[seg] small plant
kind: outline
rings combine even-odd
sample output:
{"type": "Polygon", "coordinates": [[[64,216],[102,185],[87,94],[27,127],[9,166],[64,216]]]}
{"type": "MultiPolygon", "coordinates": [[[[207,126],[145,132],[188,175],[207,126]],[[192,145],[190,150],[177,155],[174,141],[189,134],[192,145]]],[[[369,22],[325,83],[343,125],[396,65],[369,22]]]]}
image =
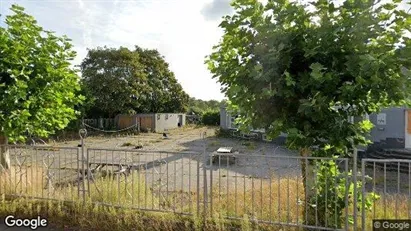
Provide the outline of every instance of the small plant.
{"type": "Polygon", "coordinates": [[[203,220],[201,216],[199,216],[195,215],[193,218],[193,223],[194,229],[195,231],[199,231],[203,230],[203,220]]]}
{"type": "Polygon", "coordinates": [[[246,141],[247,142],[243,142],[242,145],[245,146],[250,150],[254,150],[256,148],[256,144],[254,142],[246,141]]]}
{"type": "Polygon", "coordinates": [[[121,145],[123,147],[135,146],[133,144],[129,142],[126,142],[121,145]]]}
{"type": "Polygon", "coordinates": [[[247,141],[245,142],[243,142],[240,144],[247,147],[251,145],[251,142],[247,141]]]}
{"type": "Polygon", "coordinates": [[[247,149],[251,150],[255,150],[256,149],[256,145],[253,143],[247,147],[249,148],[247,149]]]}
{"type": "Polygon", "coordinates": [[[222,129],[221,126],[219,129],[218,127],[215,131],[215,133],[216,137],[225,138],[230,138],[231,136],[231,134],[229,130],[222,129]]]}
{"type": "Polygon", "coordinates": [[[241,231],[250,231],[252,230],[252,226],[249,218],[247,214],[244,214],[243,219],[241,221],[241,231]]]}
{"type": "MultiPolygon", "coordinates": [[[[315,198],[311,198],[310,205],[315,206],[318,211],[324,211],[324,214],[318,217],[319,223],[322,224],[327,224],[331,227],[337,228],[341,228],[345,219],[348,219],[351,224],[353,223],[353,217],[344,217],[344,209],[352,204],[354,199],[354,187],[357,187],[357,192],[360,192],[364,182],[358,181],[356,186],[349,180],[352,176],[352,172],[340,172],[338,166],[334,160],[330,160],[328,161],[318,161],[316,164],[316,181],[311,190],[313,190],[317,196],[315,198]],[[352,199],[346,205],[345,198],[346,190],[348,190],[348,197],[352,199]],[[347,182],[349,186],[347,189],[347,182]]],[[[369,193],[365,198],[361,193],[357,193],[357,208],[353,208],[360,212],[362,211],[362,201],[365,200],[365,211],[371,211],[373,203],[381,197],[374,193],[369,193]]]]}

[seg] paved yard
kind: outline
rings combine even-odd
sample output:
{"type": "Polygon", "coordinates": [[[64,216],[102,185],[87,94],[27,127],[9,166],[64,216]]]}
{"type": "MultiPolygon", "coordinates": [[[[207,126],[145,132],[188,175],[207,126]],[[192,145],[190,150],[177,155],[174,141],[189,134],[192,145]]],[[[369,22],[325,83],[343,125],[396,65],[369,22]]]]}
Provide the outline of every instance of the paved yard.
{"type": "MultiPolygon", "coordinates": [[[[296,153],[272,143],[214,137],[215,129],[186,127],[170,131],[166,140],[161,134],[149,133],[143,133],[139,135],[124,137],[87,137],[84,141],[85,145],[84,154],[88,159],[90,163],[98,163],[115,164],[133,169],[140,169],[138,177],[142,176],[149,186],[157,191],[175,192],[180,191],[195,191],[204,187],[204,172],[206,172],[208,181],[212,181],[214,187],[225,188],[242,187],[251,185],[256,181],[264,182],[277,180],[281,178],[286,179],[295,179],[301,176],[301,161],[296,153]],[[234,164],[227,163],[228,157],[222,156],[211,165],[210,158],[205,158],[204,153],[208,156],[220,147],[232,147],[238,152],[234,164]],[[206,139],[201,138],[205,131],[206,139]],[[136,146],[143,146],[137,150],[136,146]]],[[[50,171],[52,181],[75,181],[78,177],[81,156],[80,140],[54,143],[55,146],[64,147],[57,151],[44,150],[30,151],[26,150],[22,156],[20,150],[13,150],[11,154],[16,154],[21,165],[32,164],[50,171]]],[[[398,185],[396,174],[391,172],[387,174],[388,179],[385,183],[388,187],[388,191],[398,185]]],[[[380,179],[381,171],[377,171],[375,188],[379,190],[384,189],[384,182],[380,179]]],[[[103,169],[114,171],[120,168],[114,166],[107,166],[103,169]]],[[[402,181],[409,181],[409,176],[401,175],[402,181]]],[[[95,168],[99,165],[93,164],[90,168],[95,168]]],[[[371,188],[370,181],[367,185],[367,189],[371,188]]],[[[368,170],[367,174],[372,175],[368,170]]]]}
{"type": "MultiPolygon", "coordinates": [[[[81,188],[83,184],[98,195],[92,200],[103,201],[106,195],[115,200],[109,202],[120,205],[124,202],[117,198],[122,198],[137,207],[152,210],[178,211],[192,213],[196,207],[196,203],[203,203],[203,196],[207,192],[210,199],[214,200],[214,206],[223,203],[229,204],[235,199],[235,206],[243,204],[243,208],[258,209],[257,203],[261,209],[272,205],[279,210],[286,207],[299,206],[303,195],[301,172],[301,160],[297,153],[272,143],[214,137],[214,128],[184,128],[169,132],[168,138],[164,139],[162,134],[147,133],[129,137],[89,137],[85,138],[84,156],[91,164],[89,169],[97,169],[91,176],[99,179],[120,170],[129,169],[131,174],[114,174],[114,180],[107,184],[98,184],[93,181],[79,181],[79,170],[83,170],[81,163],[83,148],[78,147],[80,140],[56,143],[57,149],[49,150],[11,149],[13,166],[11,185],[14,181],[16,192],[23,185],[29,185],[36,181],[42,187],[38,196],[54,198],[53,191],[48,185],[61,186],[67,200],[79,200],[78,187],[71,191],[63,183],[70,182],[81,188]],[[233,161],[228,161],[231,157],[221,156],[212,163],[210,155],[221,147],[233,147],[238,153],[233,161]],[[204,140],[201,136],[205,131],[207,135],[204,140]],[[19,166],[32,166],[24,168],[19,169],[19,166]],[[102,166],[103,163],[112,166],[102,166]],[[207,185],[208,190],[204,190],[207,185]]],[[[403,175],[398,178],[397,172],[387,172],[385,182],[382,171],[378,169],[375,176],[376,191],[396,192],[399,185],[403,194],[410,195],[409,184],[411,177],[403,175]],[[402,182],[400,186],[398,179],[402,182]]],[[[367,168],[367,174],[372,175],[373,171],[367,168]]],[[[371,190],[371,184],[367,182],[367,190],[371,190]]]]}
{"type": "MultiPolygon", "coordinates": [[[[85,155],[89,161],[109,164],[116,163],[123,166],[133,166],[140,169],[139,173],[150,186],[156,190],[160,187],[162,191],[172,192],[181,191],[195,191],[199,188],[203,188],[204,166],[206,166],[206,173],[210,182],[212,174],[213,185],[219,185],[219,187],[244,187],[244,184],[250,185],[257,180],[261,181],[274,180],[279,177],[286,178],[292,178],[300,176],[300,164],[296,153],[271,143],[222,138],[218,138],[214,136],[215,129],[207,128],[193,128],[189,127],[170,131],[166,140],[161,134],[148,133],[127,137],[88,137],[84,140],[85,144],[85,155]],[[234,164],[228,164],[227,157],[221,157],[211,164],[209,158],[205,159],[204,153],[209,155],[220,147],[233,147],[238,153],[234,164]],[[142,149],[135,149],[137,145],[142,145],[142,149]],[[201,138],[205,131],[206,139],[201,138]]],[[[76,179],[76,171],[78,172],[81,149],[77,147],[80,141],[72,141],[56,143],[53,145],[67,148],[56,151],[45,150],[29,151],[17,158],[22,165],[35,162],[37,166],[51,170],[50,172],[52,181],[56,182],[56,179],[63,180],[69,178],[76,179]],[[24,160],[23,156],[28,156],[24,160]]],[[[19,156],[20,150],[15,150],[11,153],[19,156]]],[[[115,165],[104,169],[116,170],[115,165]]],[[[92,169],[98,165],[91,165],[92,169]]]]}

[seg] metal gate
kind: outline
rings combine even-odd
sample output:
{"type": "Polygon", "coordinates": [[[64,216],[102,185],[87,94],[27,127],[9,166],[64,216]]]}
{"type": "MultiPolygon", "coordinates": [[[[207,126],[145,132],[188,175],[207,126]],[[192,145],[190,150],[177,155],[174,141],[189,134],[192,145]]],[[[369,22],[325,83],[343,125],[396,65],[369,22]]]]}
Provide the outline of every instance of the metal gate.
{"type": "MultiPolygon", "coordinates": [[[[362,200],[361,211],[361,230],[371,230],[374,228],[384,228],[384,220],[409,220],[411,213],[411,160],[407,159],[362,159],[361,163],[362,181],[362,198],[369,198],[376,197],[379,199],[372,202],[371,208],[367,209],[367,200],[362,200]]],[[[390,223],[386,222],[387,226],[390,223]]]]}
{"type": "MultiPolygon", "coordinates": [[[[248,219],[254,223],[285,227],[303,227],[318,230],[336,230],[328,221],[332,221],[334,217],[328,219],[326,210],[330,205],[320,203],[324,197],[341,194],[338,183],[345,182],[343,203],[346,208],[342,215],[343,223],[341,230],[371,230],[375,219],[409,219],[411,207],[411,160],[385,159],[361,159],[360,175],[357,170],[357,164],[349,164],[347,159],[321,158],[277,155],[281,146],[264,154],[252,154],[246,155],[234,152],[223,153],[207,152],[205,141],[202,152],[176,152],[152,150],[87,148],[84,140],[87,130],[80,130],[81,142],[79,147],[54,147],[9,145],[12,165],[0,179],[0,195],[70,201],[80,201],[118,207],[201,216],[205,219],[220,217],[232,220],[248,219]],[[328,179],[329,183],[324,186],[326,195],[313,195],[315,202],[306,202],[308,186],[303,184],[303,177],[310,177],[315,184],[320,169],[314,167],[312,175],[302,176],[301,167],[315,166],[318,161],[333,161],[346,174],[353,168],[353,175],[344,174],[335,179],[328,179]],[[358,191],[354,187],[353,198],[348,198],[348,185],[357,181],[363,183],[358,191]],[[368,201],[361,198],[379,195],[379,200],[373,201],[372,208],[367,211],[368,201]],[[307,223],[305,215],[310,209],[317,219],[311,223],[307,223]],[[322,215],[327,219],[325,225],[320,222],[322,215]],[[349,204],[350,199],[355,205],[349,204]]],[[[200,138],[205,139],[205,133],[200,138]]]]}

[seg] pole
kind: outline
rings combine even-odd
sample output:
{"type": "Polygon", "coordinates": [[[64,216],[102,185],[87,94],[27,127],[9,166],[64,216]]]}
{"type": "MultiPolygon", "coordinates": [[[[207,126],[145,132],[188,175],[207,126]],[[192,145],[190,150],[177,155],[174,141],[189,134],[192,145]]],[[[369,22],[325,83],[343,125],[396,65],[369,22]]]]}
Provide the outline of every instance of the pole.
{"type": "Polygon", "coordinates": [[[362,208],[361,215],[361,230],[365,230],[365,215],[366,217],[365,210],[365,202],[364,198],[366,193],[365,190],[365,181],[366,183],[365,174],[365,162],[362,158],[361,162],[361,166],[362,180],[362,203],[361,210],[362,208]]]}
{"type": "MultiPolygon", "coordinates": [[[[84,150],[84,138],[85,138],[87,134],[87,130],[84,128],[83,128],[79,130],[79,135],[81,139],[81,160],[82,166],[81,165],[82,182],[83,191],[82,193],[83,201],[84,205],[86,201],[85,195],[86,191],[86,182],[85,163],[87,162],[87,158],[85,157],[84,150]]],[[[87,174],[87,179],[89,176],[89,174],[87,174]]],[[[84,121],[83,124],[84,126],[84,121]]],[[[88,167],[87,168],[88,170],[88,167]]]]}
{"type": "MultiPolygon", "coordinates": [[[[357,167],[357,148],[354,148],[353,155],[353,174],[354,192],[354,199],[353,204],[354,210],[353,219],[354,217],[353,224],[353,230],[356,231],[357,229],[357,201],[358,197],[357,192],[357,174],[358,176],[357,167]]],[[[348,190],[347,188],[346,190],[348,190]]]]}
{"type": "Polygon", "coordinates": [[[207,209],[208,196],[207,177],[207,168],[206,170],[207,164],[207,158],[205,141],[205,137],[206,133],[204,132],[202,133],[203,145],[203,159],[204,157],[203,166],[203,172],[204,194],[203,205],[204,203],[203,219],[204,231],[206,227],[207,209]]]}

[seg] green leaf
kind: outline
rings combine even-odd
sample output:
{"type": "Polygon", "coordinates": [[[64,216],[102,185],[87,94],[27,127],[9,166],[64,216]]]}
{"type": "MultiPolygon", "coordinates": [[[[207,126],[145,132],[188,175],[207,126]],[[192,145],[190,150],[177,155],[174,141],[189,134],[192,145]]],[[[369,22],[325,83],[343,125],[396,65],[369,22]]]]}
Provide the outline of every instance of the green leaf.
{"type": "Polygon", "coordinates": [[[294,86],[296,83],[287,71],[285,72],[284,73],[287,87],[288,86],[294,86]]]}
{"type": "Polygon", "coordinates": [[[374,126],[372,122],[368,120],[365,120],[361,122],[360,123],[361,128],[367,131],[371,131],[371,130],[374,126]]]}
{"type": "Polygon", "coordinates": [[[310,65],[310,68],[312,71],[310,75],[316,80],[320,80],[323,76],[322,70],[326,70],[325,69],[320,63],[314,63],[310,65]]]}
{"type": "Polygon", "coordinates": [[[392,10],[396,8],[396,5],[392,3],[388,3],[383,5],[383,9],[388,10],[392,10]]]}
{"type": "MultiPolygon", "coordinates": [[[[411,70],[411,64],[408,60],[411,43],[404,32],[411,29],[410,12],[394,10],[399,1],[381,7],[379,2],[346,1],[336,8],[330,1],[321,0],[311,3],[317,10],[311,10],[297,1],[288,4],[269,0],[262,13],[256,7],[252,8],[249,1],[235,0],[234,14],[226,19],[230,24],[230,28],[225,28],[223,38],[213,50],[209,57],[214,64],[210,69],[211,73],[224,88],[227,96],[253,125],[266,128],[270,134],[280,131],[288,131],[286,146],[301,150],[307,150],[316,145],[320,149],[309,153],[316,157],[350,156],[349,150],[358,145],[367,145],[367,140],[372,124],[368,121],[349,124],[346,116],[362,116],[364,112],[371,113],[409,101],[411,92],[409,81],[410,76],[400,71],[403,67],[411,70]],[[265,68],[254,70],[255,63],[260,64],[265,68]],[[265,79],[255,80],[256,72],[265,79]],[[272,93],[268,89],[275,89],[275,94],[268,96],[272,93]],[[273,20],[266,20],[266,15],[270,15],[273,20]],[[347,105],[351,105],[350,110],[344,109],[347,105]]],[[[318,163],[318,182],[312,188],[320,200],[318,211],[324,211],[331,217],[341,218],[327,224],[342,229],[345,205],[345,179],[339,177],[345,175],[331,162],[318,163]],[[326,182],[334,179],[333,185],[337,185],[340,192],[327,191],[326,182]],[[326,201],[336,206],[325,207],[326,201]]],[[[350,184],[348,192],[352,199],[354,187],[361,188],[361,182],[356,185],[350,184]]],[[[365,200],[367,209],[372,206],[365,200]]],[[[310,203],[314,198],[306,198],[310,203]]]]}
{"type": "Polygon", "coordinates": [[[74,107],[80,105],[82,100],[77,98],[80,79],[69,66],[67,58],[71,52],[69,49],[63,49],[68,43],[62,45],[57,37],[45,32],[37,23],[33,17],[25,13],[23,7],[13,4],[11,8],[12,15],[6,16],[6,28],[0,28],[0,44],[1,56],[6,58],[0,60],[1,77],[0,104],[9,110],[0,122],[0,127],[6,127],[4,134],[12,141],[23,141],[26,127],[30,127],[32,134],[48,135],[61,126],[58,122],[70,119],[74,119],[75,113],[74,107]]]}

